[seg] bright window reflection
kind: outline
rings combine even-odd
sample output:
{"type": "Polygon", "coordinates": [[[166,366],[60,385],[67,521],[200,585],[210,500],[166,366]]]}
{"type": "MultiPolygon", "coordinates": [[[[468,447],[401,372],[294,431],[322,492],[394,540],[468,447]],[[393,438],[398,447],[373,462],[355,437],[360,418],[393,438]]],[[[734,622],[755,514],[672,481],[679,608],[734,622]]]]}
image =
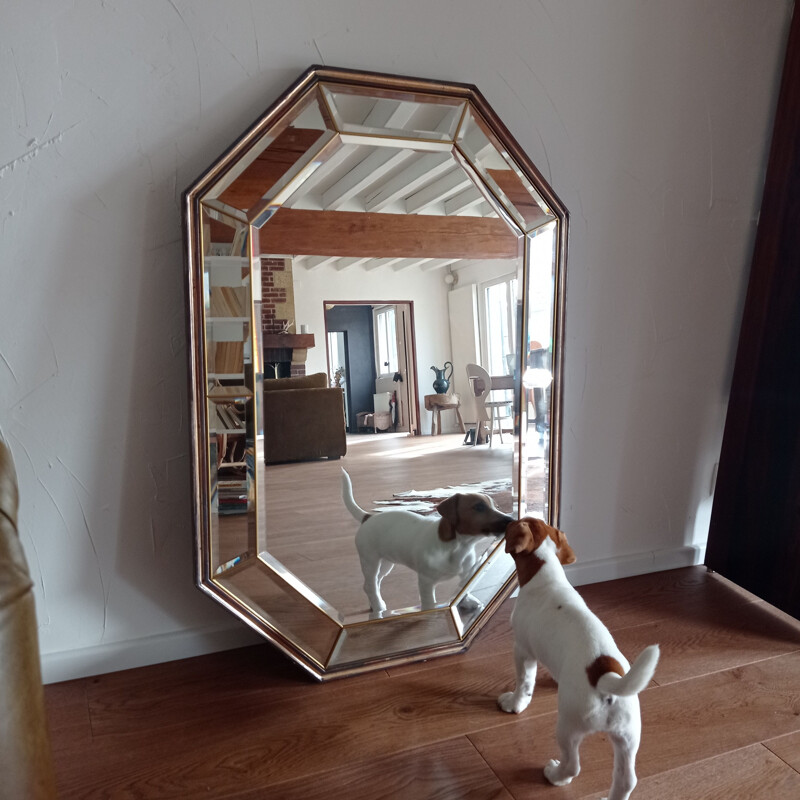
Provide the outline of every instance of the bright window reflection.
{"type": "Polygon", "coordinates": [[[517,301],[517,279],[513,278],[487,285],[485,289],[485,307],[487,362],[486,367],[491,375],[509,375],[514,368],[509,365],[514,363],[516,334],[515,325],[515,312],[517,301]]]}
{"type": "Polygon", "coordinates": [[[531,342],[538,342],[540,347],[550,350],[552,342],[552,300],[554,289],[553,266],[555,262],[555,224],[550,224],[541,228],[529,240],[530,283],[528,297],[528,337],[531,342]]]}
{"type": "Polygon", "coordinates": [[[394,307],[386,307],[375,312],[375,327],[377,370],[378,374],[393,374],[398,371],[395,313],[394,307]]]}

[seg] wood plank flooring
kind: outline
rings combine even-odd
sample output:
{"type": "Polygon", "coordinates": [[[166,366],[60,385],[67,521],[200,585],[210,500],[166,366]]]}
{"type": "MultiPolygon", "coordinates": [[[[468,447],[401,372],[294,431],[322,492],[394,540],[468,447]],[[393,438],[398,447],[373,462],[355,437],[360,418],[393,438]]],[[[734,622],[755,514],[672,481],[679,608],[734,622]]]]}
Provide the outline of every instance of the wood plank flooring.
{"type": "MultiPolygon", "coordinates": [[[[604,797],[610,785],[612,757],[609,743],[601,735],[586,740],[582,749],[583,771],[570,786],[558,789],[545,784],[541,767],[555,754],[556,685],[542,669],[531,706],[519,717],[498,712],[494,698],[512,685],[510,599],[483,631],[468,653],[323,684],[314,683],[267,644],[44,687],[61,798],[205,798],[245,800],[373,800],[381,798],[468,800],[542,798],[569,800],[604,797]]],[[[653,686],[642,692],[643,740],[637,765],[639,781],[634,800],[800,799],[800,624],[700,566],[591,585],[579,590],[604,620],[629,658],[654,641],[663,647],[653,686]]]]}
{"type": "MultiPolygon", "coordinates": [[[[442,487],[502,479],[512,481],[514,438],[505,436],[505,443],[473,447],[463,446],[464,434],[412,437],[379,434],[348,437],[348,452],[342,459],[276,464],[259,473],[265,484],[261,495],[262,521],[265,531],[261,541],[248,543],[244,518],[230,516],[220,519],[218,564],[247,552],[268,552],[347,619],[367,614],[370,608],[363,587],[363,577],[355,544],[356,523],[341,500],[341,471],[344,467],[352,478],[355,500],[368,511],[374,510],[376,501],[391,500],[395,491],[430,490],[442,487]]],[[[398,609],[420,604],[416,574],[402,568],[395,570],[383,585],[383,595],[388,607],[398,609]]],[[[529,503],[532,512],[543,510],[543,458],[537,457],[528,461],[529,503]]],[[[456,580],[437,587],[437,601],[447,602],[462,588],[456,580]]],[[[502,511],[512,513],[510,502],[502,511]]],[[[487,539],[486,548],[495,543],[487,539]]]]}

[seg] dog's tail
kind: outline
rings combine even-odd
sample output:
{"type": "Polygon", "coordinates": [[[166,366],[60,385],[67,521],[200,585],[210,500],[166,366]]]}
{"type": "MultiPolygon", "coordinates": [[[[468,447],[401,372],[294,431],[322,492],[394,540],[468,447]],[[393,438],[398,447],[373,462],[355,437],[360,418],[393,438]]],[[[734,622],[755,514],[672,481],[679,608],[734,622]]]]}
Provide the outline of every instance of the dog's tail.
{"type": "Polygon", "coordinates": [[[353,517],[360,523],[362,523],[371,516],[367,511],[358,506],[353,497],[352,483],[349,475],[346,470],[342,467],[342,497],[345,505],[353,517]]]}
{"type": "Polygon", "coordinates": [[[659,645],[651,645],[644,649],[635,660],[630,669],[624,676],[620,676],[614,672],[607,672],[599,678],[596,687],[599,692],[620,696],[630,696],[639,694],[650,682],[654,674],[660,653],[659,645]]]}

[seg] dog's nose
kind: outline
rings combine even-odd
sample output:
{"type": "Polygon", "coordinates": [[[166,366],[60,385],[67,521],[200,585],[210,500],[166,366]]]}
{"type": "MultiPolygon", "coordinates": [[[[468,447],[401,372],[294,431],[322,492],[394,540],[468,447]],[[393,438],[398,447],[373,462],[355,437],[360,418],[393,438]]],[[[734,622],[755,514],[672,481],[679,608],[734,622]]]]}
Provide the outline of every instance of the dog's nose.
{"type": "Polygon", "coordinates": [[[505,534],[506,529],[510,523],[517,521],[513,517],[506,515],[502,515],[499,522],[496,532],[500,535],[505,534]]]}

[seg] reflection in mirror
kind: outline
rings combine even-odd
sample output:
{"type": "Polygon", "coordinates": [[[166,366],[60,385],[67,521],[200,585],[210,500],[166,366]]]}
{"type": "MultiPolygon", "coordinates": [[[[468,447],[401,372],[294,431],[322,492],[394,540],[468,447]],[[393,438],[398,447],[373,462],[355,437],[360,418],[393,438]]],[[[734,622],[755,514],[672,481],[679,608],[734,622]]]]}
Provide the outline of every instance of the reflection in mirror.
{"type": "Polygon", "coordinates": [[[506,523],[524,513],[557,522],[562,294],[566,225],[565,210],[474,87],[314,67],[185,194],[192,364],[198,585],[320,679],[463,650],[513,587],[514,568],[501,543],[506,523]]]}

